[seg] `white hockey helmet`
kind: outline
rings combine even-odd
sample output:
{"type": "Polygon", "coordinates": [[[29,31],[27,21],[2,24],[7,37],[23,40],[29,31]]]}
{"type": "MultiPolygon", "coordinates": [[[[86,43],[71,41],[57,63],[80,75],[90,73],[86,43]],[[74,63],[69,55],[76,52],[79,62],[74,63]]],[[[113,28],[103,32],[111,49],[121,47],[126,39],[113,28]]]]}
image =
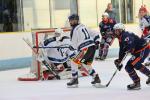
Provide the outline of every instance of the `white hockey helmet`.
{"type": "Polygon", "coordinates": [[[109,14],[106,12],[105,11],[102,15],[102,17],[107,16],[105,17],[109,17],[109,14]]]}
{"type": "Polygon", "coordinates": [[[114,30],[118,29],[125,30],[125,27],[123,23],[119,23],[115,24],[113,28],[114,30]]]}
{"type": "Polygon", "coordinates": [[[55,31],[55,37],[60,37],[61,35],[62,33],[63,35],[63,30],[61,28],[57,28],[55,31]]]}

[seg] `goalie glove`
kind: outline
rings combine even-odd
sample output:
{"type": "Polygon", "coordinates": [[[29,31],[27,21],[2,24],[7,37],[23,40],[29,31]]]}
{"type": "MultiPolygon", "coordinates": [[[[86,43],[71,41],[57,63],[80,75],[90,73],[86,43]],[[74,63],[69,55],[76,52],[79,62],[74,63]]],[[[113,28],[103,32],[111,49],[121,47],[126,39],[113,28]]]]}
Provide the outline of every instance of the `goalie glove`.
{"type": "Polygon", "coordinates": [[[114,63],[116,67],[120,72],[121,68],[122,70],[123,64],[121,64],[121,60],[120,59],[116,59],[114,62],[114,63]]]}

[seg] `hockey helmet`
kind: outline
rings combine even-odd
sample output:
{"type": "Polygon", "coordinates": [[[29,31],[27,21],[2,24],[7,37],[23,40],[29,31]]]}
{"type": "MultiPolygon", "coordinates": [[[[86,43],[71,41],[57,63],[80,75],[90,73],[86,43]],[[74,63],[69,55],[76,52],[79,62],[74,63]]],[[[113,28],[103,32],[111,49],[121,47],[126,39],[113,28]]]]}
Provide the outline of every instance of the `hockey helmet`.
{"type": "Polygon", "coordinates": [[[105,11],[102,15],[102,17],[107,16],[105,17],[109,17],[109,14],[106,12],[105,11]]]}
{"type": "Polygon", "coordinates": [[[61,35],[62,33],[63,35],[63,30],[61,28],[57,28],[55,31],[55,37],[60,37],[61,35]]]}
{"type": "Polygon", "coordinates": [[[69,16],[68,19],[71,20],[79,20],[79,16],[77,14],[73,14],[69,16]]]}
{"type": "Polygon", "coordinates": [[[125,30],[125,27],[123,23],[118,23],[114,25],[113,29],[115,30],[120,29],[121,30],[125,30]]]}
{"type": "Polygon", "coordinates": [[[139,12],[142,11],[146,13],[147,13],[147,11],[146,7],[142,6],[141,7],[139,10],[139,12]]]}

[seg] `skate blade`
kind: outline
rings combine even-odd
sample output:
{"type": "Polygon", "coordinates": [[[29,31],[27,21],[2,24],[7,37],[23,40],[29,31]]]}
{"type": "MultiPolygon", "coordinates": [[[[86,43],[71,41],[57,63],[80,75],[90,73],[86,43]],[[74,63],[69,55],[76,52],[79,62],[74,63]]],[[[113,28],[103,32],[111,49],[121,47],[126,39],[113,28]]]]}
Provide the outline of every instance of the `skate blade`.
{"type": "Polygon", "coordinates": [[[140,90],[142,88],[140,87],[136,87],[138,88],[130,89],[128,87],[128,90],[140,90]]]}
{"type": "Polygon", "coordinates": [[[106,88],[106,86],[99,83],[95,83],[97,84],[93,84],[94,87],[99,88],[106,88]]]}
{"type": "Polygon", "coordinates": [[[67,88],[78,88],[78,84],[69,86],[67,84],[67,88]]]}
{"type": "Polygon", "coordinates": [[[105,59],[97,58],[94,59],[100,61],[105,61],[105,59]]]}
{"type": "Polygon", "coordinates": [[[144,65],[148,67],[150,67],[150,63],[145,63],[144,65]]]}

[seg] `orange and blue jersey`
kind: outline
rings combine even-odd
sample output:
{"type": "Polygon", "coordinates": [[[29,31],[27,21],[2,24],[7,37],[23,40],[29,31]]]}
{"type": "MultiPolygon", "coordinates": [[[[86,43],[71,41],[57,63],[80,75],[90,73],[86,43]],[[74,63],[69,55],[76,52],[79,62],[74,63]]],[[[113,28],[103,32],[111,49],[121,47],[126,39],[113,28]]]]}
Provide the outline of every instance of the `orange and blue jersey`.
{"type": "Polygon", "coordinates": [[[119,38],[120,51],[119,52],[119,58],[121,61],[124,57],[126,53],[127,52],[131,53],[132,56],[131,57],[126,64],[125,69],[127,73],[128,73],[130,77],[133,81],[135,83],[140,82],[140,79],[137,74],[135,70],[134,69],[138,70],[144,74],[148,76],[150,75],[150,70],[148,69],[142,64],[148,55],[150,51],[149,45],[147,44],[146,40],[145,40],[142,38],[140,38],[133,33],[130,33],[126,31],[123,31],[121,34],[121,36],[119,38]]]}
{"type": "Polygon", "coordinates": [[[113,30],[113,28],[116,23],[116,21],[112,19],[108,19],[108,21],[106,22],[103,21],[99,23],[100,32],[102,36],[108,35],[107,34],[107,32],[112,32],[113,30]]]}
{"type": "Polygon", "coordinates": [[[139,38],[138,36],[133,33],[131,33],[127,31],[123,31],[120,36],[119,39],[119,44],[120,48],[119,53],[119,59],[122,60],[126,53],[127,52],[132,53],[130,54],[134,55],[141,52],[147,48],[149,48],[148,44],[147,43],[143,38],[139,38]]]}

